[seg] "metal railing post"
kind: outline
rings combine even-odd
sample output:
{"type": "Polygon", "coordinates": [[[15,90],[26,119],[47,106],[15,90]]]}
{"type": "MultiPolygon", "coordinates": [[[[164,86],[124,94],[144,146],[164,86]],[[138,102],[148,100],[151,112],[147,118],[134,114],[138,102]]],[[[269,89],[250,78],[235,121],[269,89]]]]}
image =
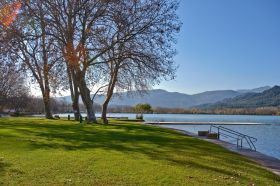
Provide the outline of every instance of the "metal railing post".
{"type": "Polygon", "coordinates": [[[250,149],[256,151],[256,148],[254,144],[257,140],[256,138],[246,135],[230,129],[220,126],[211,125],[210,128],[210,134],[213,130],[214,132],[213,128],[217,130],[218,139],[220,139],[220,136],[224,136],[226,138],[232,138],[237,140],[237,148],[243,148],[243,139],[245,139],[250,149]]]}

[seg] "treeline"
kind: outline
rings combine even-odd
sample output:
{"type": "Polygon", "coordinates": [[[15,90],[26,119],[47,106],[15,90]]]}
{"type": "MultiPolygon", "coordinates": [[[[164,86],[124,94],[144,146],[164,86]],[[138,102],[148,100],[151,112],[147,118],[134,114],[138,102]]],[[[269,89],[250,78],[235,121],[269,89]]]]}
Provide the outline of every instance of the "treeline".
{"type": "MultiPolygon", "coordinates": [[[[174,78],[177,67],[174,61],[176,38],[181,26],[177,13],[179,5],[179,0],[143,0],[139,1],[131,0],[108,0],[104,1],[98,0],[30,0],[26,1],[8,0],[0,0],[0,63],[3,68],[10,67],[15,77],[21,77],[17,84],[28,89],[31,87],[22,85],[28,83],[37,86],[41,93],[46,118],[53,119],[54,108],[51,96],[60,91],[68,91],[71,96],[71,111],[75,113],[75,119],[78,120],[82,109],[79,103],[80,97],[86,110],[88,122],[96,122],[95,112],[99,109],[94,103],[95,97],[99,91],[106,96],[101,106],[102,118],[104,123],[108,123],[106,115],[111,98],[117,92],[136,90],[146,90],[163,80],[174,78]]],[[[21,91],[14,91],[7,80],[14,80],[7,72],[0,83],[0,101],[11,103],[10,98],[15,97],[16,93],[21,91]]]]}
{"type": "MultiPolygon", "coordinates": [[[[35,97],[31,96],[21,96],[19,97],[12,97],[5,99],[5,101],[1,103],[0,109],[0,113],[4,113],[14,115],[18,115],[29,114],[27,115],[36,114],[43,114],[45,113],[44,102],[42,98],[35,97]]],[[[51,98],[50,100],[51,106],[51,110],[55,113],[63,113],[72,112],[72,108],[71,104],[65,102],[54,100],[56,99],[51,98]]]]}
{"type": "MultiPolygon", "coordinates": [[[[29,115],[44,114],[45,112],[44,102],[42,98],[38,97],[21,95],[22,96],[16,97],[12,97],[8,98],[1,102],[0,109],[0,114],[10,114],[15,116],[18,115],[29,115]]],[[[53,114],[66,113],[71,113],[73,112],[72,108],[72,104],[62,100],[58,100],[53,98],[50,99],[51,109],[53,113],[53,114]]],[[[95,107],[97,112],[101,112],[102,108],[100,104],[94,104],[95,107]]],[[[81,112],[86,113],[86,109],[84,105],[83,104],[79,104],[79,105],[81,112]]],[[[122,110],[121,108],[120,111],[122,110]]]]}
{"type": "Polygon", "coordinates": [[[280,115],[280,108],[278,107],[261,107],[259,108],[226,108],[206,109],[183,109],[157,108],[154,109],[154,112],[160,113],[164,113],[183,114],[208,114],[227,115],[280,115]]]}
{"type": "MultiPolygon", "coordinates": [[[[206,109],[198,109],[194,108],[190,109],[176,108],[170,108],[154,107],[156,108],[152,108],[153,112],[153,113],[164,114],[207,114],[228,115],[280,115],[280,107],[270,107],[250,108],[226,108],[206,109]]],[[[118,113],[122,112],[123,113],[135,113],[135,107],[123,106],[115,106],[111,108],[109,108],[109,112],[118,113]]]]}

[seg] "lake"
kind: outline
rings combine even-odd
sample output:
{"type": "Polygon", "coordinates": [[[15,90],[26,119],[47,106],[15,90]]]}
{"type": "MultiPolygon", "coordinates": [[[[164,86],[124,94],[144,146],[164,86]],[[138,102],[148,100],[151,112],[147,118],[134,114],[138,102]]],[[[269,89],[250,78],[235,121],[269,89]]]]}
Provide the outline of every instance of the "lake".
{"type": "MultiPolygon", "coordinates": [[[[223,127],[225,127],[256,138],[259,140],[255,144],[258,151],[263,153],[280,159],[280,116],[266,116],[244,115],[203,115],[181,114],[145,114],[143,118],[147,121],[166,122],[232,122],[249,123],[253,123],[268,124],[266,125],[227,125],[223,127]]],[[[209,130],[211,125],[165,125],[162,127],[165,127],[183,130],[195,133],[200,130],[209,130]]],[[[135,119],[136,114],[123,113],[109,113],[108,116],[111,117],[127,117],[131,119],[135,119]]],[[[236,144],[236,140],[232,141],[232,139],[224,139],[230,142],[236,144]]],[[[59,116],[67,117],[67,114],[63,114],[59,116]]],[[[100,113],[97,113],[96,116],[100,118],[100,113]]]]}
{"type": "MultiPolygon", "coordinates": [[[[185,122],[183,121],[189,122],[193,121],[198,122],[200,121],[205,122],[247,122],[258,123],[275,124],[279,124],[280,126],[280,116],[267,116],[245,115],[220,115],[188,114],[144,114],[144,119],[147,121],[151,121],[168,122],[172,121],[177,122],[185,122]]],[[[136,114],[130,113],[108,113],[107,117],[127,117],[130,119],[134,119],[136,118],[136,114]]],[[[68,116],[67,112],[66,114],[58,114],[62,117],[66,117],[68,116]]],[[[99,117],[102,115],[100,113],[96,113],[96,116],[99,117]]],[[[86,115],[85,113],[81,114],[85,117],[86,115]]],[[[73,116],[74,118],[74,114],[70,114],[72,118],[73,116]]],[[[37,116],[41,116],[43,115],[39,115],[37,116]]]]}

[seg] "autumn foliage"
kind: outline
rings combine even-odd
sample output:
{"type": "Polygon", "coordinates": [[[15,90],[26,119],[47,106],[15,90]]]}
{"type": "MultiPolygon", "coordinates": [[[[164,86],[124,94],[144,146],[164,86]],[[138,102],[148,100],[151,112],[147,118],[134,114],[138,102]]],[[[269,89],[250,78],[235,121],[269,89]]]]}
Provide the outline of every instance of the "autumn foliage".
{"type": "Polygon", "coordinates": [[[10,26],[15,19],[16,19],[17,15],[17,14],[19,11],[21,7],[21,2],[14,2],[16,3],[12,3],[4,5],[1,9],[0,7],[0,25],[2,25],[6,27],[10,26]]]}

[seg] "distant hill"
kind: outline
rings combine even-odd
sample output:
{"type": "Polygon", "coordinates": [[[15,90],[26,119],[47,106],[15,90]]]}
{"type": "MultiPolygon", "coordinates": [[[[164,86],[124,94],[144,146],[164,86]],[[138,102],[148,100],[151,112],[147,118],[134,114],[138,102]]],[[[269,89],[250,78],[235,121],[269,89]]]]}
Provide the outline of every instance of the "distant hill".
{"type": "Polygon", "coordinates": [[[267,107],[273,107],[280,106],[280,86],[275,86],[272,88],[264,91],[260,93],[248,93],[238,96],[234,98],[225,99],[225,100],[212,104],[208,104],[199,106],[199,108],[248,108],[267,107]]]}
{"type": "Polygon", "coordinates": [[[253,89],[245,89],[237,90],[238,92],[243,93],[262,93],[262,92],[271,88],[273,87],[267,86],[263,86],[265,87],[261,87],[253,89]]]}
{"type": "MultiPolygon", "coordinates": [[[[110,106],[133,106],[139,103],[150,103],[153,107],[176,108],[190,108],[195,107],[198,105],[210,104],[215,103],[221,101],[225,99],[232,98],[245,94],[239,91],[227,90],[209,91],[197,94],[191,95],[175,92],[169,92],[165,90],[156,89],[154,90],[150,90],[146,92],[148,93],[141,96],[134,93],[136,92],[120,93],[120,96],[114,96],[110,103],[110,106]],[[134,95],[136,96],[129,96],[134,95]]],[[[95,102],[101,104],[104,99],[104,95],[100,95],[96,97],[95,102]]],[[[70,96],[64,96],[57,99],[63,100],[70,103],[71,101],[70,96]]],[[[251,92],[260,91],[261,88],[257,88],[259,89],[247,90],[245,92],[251,92]]]]}
{"type": "MultiPolygon", "coordinates": [[[[194,102],[191,95],[175,92],[168,92],[164,90],[158,89],[154,90],[150,90],[146,92],[148,93],[143,95],[138,95],[134,92],[122,93],[117,97],[116,96],[110,101],[110,105],[112,106],[116,106],[123,105],[131,106],[135,105],[139,103],[148,103],[152,105],[154,107],[166,107],[171,108],[175,107],[184,108],[187,106],[195,104],[194,103],[194,102]]],[[[104,96],[98,96],[96,100],[97,103],[102,103],[103,97],[104,96]]]]}

